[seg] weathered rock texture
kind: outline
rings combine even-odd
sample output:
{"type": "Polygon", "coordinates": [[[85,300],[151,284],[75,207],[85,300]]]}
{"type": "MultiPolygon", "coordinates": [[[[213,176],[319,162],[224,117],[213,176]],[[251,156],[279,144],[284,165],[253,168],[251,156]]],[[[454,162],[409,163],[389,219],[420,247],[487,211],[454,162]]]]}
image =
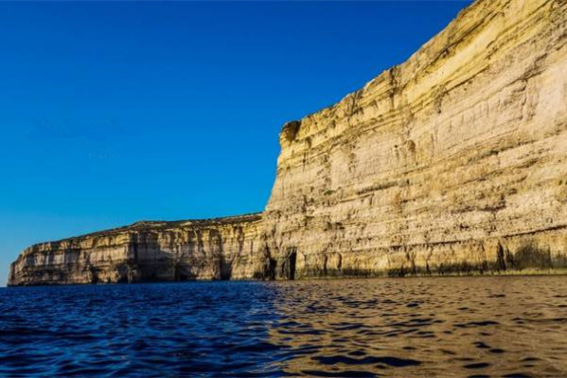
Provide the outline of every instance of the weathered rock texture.
{"type": "MultiPolygon", "coordinates": [[[[505,269],[532,266],[542,268],[564,266],[567,236],[567,0],[482,0],[473,4],[443,31],[403,64],[384,73],[337,104],[284,127],[280,137],[282,151],[278,161],[277,180],[263,217],[270,252],[280,267],[288,261],[296,265],[296,277],[338,274],[396,274],[505,269]]],[[[286,277],[285,269],[276,273],[286,277]]]]}
{"type": "Polygon", "coordinates": [[[16,285],[79,283],[109,283],[163,281],[179,281],[201,279],[239,279],[252,277],[255,264],[254,258],[261,255],[259,251],[260,245],[256,240],[260,234],[260,214],[200,221],[164,222],[139,222],[130,226],[55,242],[44,243],[33,246],[24,251],[12,265],[9,284],[16,285]]]}
{"type": "Polygon", "coordinates": [[[479,0],[462,12],[449,26],[402,65],[390,69],[334,106],[285,125],[280,136],[281,149],[275,185],[261,221],[258,216],[219,222],[168,224],[145,224],[56,243],[45,243],[27,250],[13,265],[10,284],[78,282],[113,282],[142,279],[211,278],[293,278],[342,275],[391,275],[483,272],[530,268],[545,269],[567,267],[567,0],[479,0]]]}

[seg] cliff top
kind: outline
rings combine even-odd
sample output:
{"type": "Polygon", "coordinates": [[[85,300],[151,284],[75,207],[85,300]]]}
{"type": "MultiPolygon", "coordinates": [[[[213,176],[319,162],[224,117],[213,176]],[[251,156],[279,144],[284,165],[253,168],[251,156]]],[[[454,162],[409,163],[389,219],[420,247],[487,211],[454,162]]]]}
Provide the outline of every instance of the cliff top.
{"type": "Polygon", "coordinates": [[[262,213],[252,213],[242,215],[204,219],[168,221],[139,221],[129,225],[91,233],[81,235],[49,242],[37,243],[26,250],[32,251],[34,247],[48,243],[54,244],[63,242],[74,241],[80,239],[104,236],[108,236],[125,232],[134,231],[147,231],[152,230],[157,231],[195,226],[200,227],[204,227],[216,225],[226,225],[236,223],[245,223],[258,221],[262,218],[262,213]]]}

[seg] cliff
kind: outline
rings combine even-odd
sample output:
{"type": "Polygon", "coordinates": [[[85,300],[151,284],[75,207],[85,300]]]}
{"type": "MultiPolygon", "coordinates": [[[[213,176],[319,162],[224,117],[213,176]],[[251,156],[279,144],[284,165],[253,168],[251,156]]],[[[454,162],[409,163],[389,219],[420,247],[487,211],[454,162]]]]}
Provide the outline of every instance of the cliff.
{"type": "Polygon", "coordinates": [[[193,221],[169,222],[138,222],[130,226],[91,234],[55,242],[37,244],[25,250],[12,265],[9,280],[10,285],[60,284],[75,283],[109,283],[161,281],[178,281],[202,279],[237,279],[254,277],[255,256],[259,256],[260,243],[255,242],[260,234],[261,215],[254,214],[238,217],[193,221]]]}
{"type": "Polygon", "coordinates": [[[290,279],[316,276],[438,274],[534,269],[545,271],[567,267],[567,2],[560,0],[478,0],[406,62],[387,71],[335,105],[285,125],[280,135],[281,150],[273,192],[262,217],[256,216],[222,222],[148,223],[55,243],[40,244],[25,251],[12,266],[10,284],[131,281],[151,279],[268,278],[290,279]]]}
{"type": "Polygon", "coordinates": [[[335,105],[285,126],[280,136],[281,154],[278,161],[277,178],[264,215],[264,227],[272,257],[279,266],[290,263],[296,266],[296,277],[342,274],[366,275],[391,274],[447,273],[532,268],[543,269],[565,267],[567,247],[567,2],[550,0],[480,0],[460,13],[457,19],[403,64],[387,71],[335,105]]]}

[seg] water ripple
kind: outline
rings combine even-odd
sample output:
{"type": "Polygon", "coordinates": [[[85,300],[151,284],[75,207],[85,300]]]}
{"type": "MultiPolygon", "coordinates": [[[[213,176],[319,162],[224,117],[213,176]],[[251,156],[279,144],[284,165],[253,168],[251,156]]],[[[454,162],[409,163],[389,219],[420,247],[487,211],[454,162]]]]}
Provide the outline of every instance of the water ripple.
{"type": "Polygon", "coordinates": [[[567,373],[567,282],[564,277],[475,277],[436,279],[387,279],[285,282],[272,283],[230,282],[137,285],[48,287],[0,289],[0,377],[294,377],[301,376],[324,377],[565,377],[567,373]]]}

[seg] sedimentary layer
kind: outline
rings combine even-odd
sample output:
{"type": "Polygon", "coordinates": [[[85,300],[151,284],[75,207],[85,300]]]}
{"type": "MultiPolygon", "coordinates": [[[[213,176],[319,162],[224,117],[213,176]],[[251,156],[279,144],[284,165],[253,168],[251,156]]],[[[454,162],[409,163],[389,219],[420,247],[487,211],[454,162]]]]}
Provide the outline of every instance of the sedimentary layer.
{"type": "Polygon", "coordinates": [[[9,280],[9,285],[69,284],[96,283],[127,283],[136,282],[235,279],[249,278],[254,276],[255,256],[259,256],[260,214],[196,221],[166,222],[138,222],[130,226],[58,241],[38,244],[26,249],[12,265],[9,280]]]}
{"type": "Polygon", "coordinates": [[[129,227],[31,247],[11,266],[10,285],[56,283],[120,282],[193,279],[262,278],[288,279],[325,276],[446,274],[536,269],[543,271],[567,268],[567,2],[562,0],[477,0],[406,62],[387,71],[335,105],[285,125],[280,135],[281,148],[275,184],[263,215],[195,222],[141,223],[129,227]]]}

